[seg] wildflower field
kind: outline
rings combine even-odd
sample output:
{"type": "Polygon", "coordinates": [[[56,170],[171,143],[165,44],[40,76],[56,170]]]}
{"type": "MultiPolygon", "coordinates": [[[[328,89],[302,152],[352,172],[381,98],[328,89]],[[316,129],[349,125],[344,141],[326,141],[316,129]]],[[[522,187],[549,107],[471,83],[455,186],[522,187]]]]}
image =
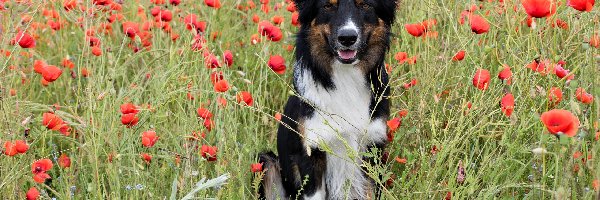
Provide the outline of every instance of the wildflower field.
{"type": "MultiPolygon", "coordinates": [[[[255,199],[263,169],[257,158],[258,153],[276,149],[276,131],[287,97],[296,93],[291,86],[295,35],[298,29],[296,6],[290,0],[0,0],[0,199],[180,199],[184,198],[255,199]]],[[[383,189],[382,199],[599,199],[600,186],[600,8],[592,0],[404,0],[398,2],[397,16],[386,64],[390,78],[392,113],[387,123],[389,142],[380,167],[371,167],[367,174],[384,174],[376,180],[383,189]]]]}

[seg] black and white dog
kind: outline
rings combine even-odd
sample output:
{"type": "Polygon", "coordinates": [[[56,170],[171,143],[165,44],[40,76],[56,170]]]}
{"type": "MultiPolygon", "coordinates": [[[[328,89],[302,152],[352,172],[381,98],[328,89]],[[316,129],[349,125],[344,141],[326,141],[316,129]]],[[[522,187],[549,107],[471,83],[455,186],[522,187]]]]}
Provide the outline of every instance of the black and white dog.
{"type": "Polygon", "coordinates": [[[387,129],[386,124],[389,114],[389,97],[388,78],[384,65],[384,57],[389,48],[391,27],[395,17],[396,0],[294,0],[299,12],[299,20],[301,24],[296,43],[296,63],[294,69],[294,86],[298,95],[289,97],[278,131],[277,146],[279,158],[272,153],[261,154],[259,159],[266,171],[261,187],[261,198],[272,199],[373,199],[377,196],[378,187],[373,180],[367,176],[363,167],[363,162],[373,162],[361,156],[372,149],[382,149],[387,141],[387,129]]]}

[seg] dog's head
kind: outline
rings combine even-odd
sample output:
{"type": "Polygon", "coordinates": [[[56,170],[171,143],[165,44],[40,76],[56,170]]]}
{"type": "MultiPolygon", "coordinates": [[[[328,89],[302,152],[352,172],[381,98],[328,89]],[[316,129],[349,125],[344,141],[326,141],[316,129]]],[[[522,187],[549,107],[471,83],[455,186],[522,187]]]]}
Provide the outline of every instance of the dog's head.
{"type": "Polygon", "coordinates": [[[299,11],[299,19],[302,31],[306,32],[306,40],[309,44],[310,51],[315,62],[326,64],[337,61],[344,64],[358,64],[366,60],[371,60],[380,58],[385,52],[389,45],[389,35],[390,29],[395,17],[395,12],[397,4],[395,0],[294,0],[299,11]]]}

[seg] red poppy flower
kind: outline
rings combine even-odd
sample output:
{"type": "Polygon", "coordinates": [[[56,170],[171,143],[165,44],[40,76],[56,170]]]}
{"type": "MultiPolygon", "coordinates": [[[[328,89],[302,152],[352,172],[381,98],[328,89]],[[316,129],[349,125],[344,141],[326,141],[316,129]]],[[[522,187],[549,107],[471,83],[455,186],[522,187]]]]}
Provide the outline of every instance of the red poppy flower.
{"type": "Polygon", "coordinates": [[[261,41],[260,35],[256,34],[252,34],[254,35],[251,35],[250,39],[250,43],[253,45],[260,43],[261,41]]]}
{"type": "Polygon", "coordinates": [[[39,198],[40,194],[40,193],[35,187],[31,187],[27,192],[26,195],[26,199],[29,200],[37,200],[39,198]]]}
{"type": "Polygon", "coordinates": [[[215,55],[211,54],[207,54],[207,56],[205,56],[205,61],[206,67],[211,69],[215,68],[219,68],[221,67],[221,63],[220,65],[219,61],[215,55]]]}
{"type": "Polygon", "coordinates": [[[154,146],[158,139],[158,138],[155,131],[151,130],[150,130],[142,133],[142,145],[145,147],[149,148],[153,146],[154,146]]]}
{"type": "Polygon", "coordinates": [[[22,31],[19,31],[16,35],[14,39],[15,42],[20,46],[23,48],[33,48],[36,46],[36,42],[34,38],[30,35],[29,34],[22,31]]]}
{"type": "Polygon", "coordinates": [[[197,16],[198,15],[193,14],[189,14],[185,17],[184,18],[184,22],[186,25],[186,29],[191,30],[193,30],[197,32],[204,32],[206,28],[206,22],[202,21],[198,21],[197,16]]]}
{"type": "Polygon", "coordinates": [[[58,162],[59,166],[63,168],[69,168],[71,165],[71,159],[65,154],[63,154],[59,157],[58,162]]]}
{"type": "Polygon", "coordinates": [[[71,128],[64,122],[63,121],[63,125],[59,130],[59,132],[65,136],[69,136],[70,134],[70,132],[71,128]]]}
{"type": "Polygon", "coordinates": [[[240,91],[236,96],[236,98],[237,102],[243,105],[252,106],[253,102],[252,94],[246,91],[240,91]]]}
{"type": "Polygon", "coordinates": [[[46,179],[50,178],[50,177],[46,172],[51,169],[53,165],[51,160],[49,159],[42,159],[37,161],[32,164],[32,172],[34,175],[33,180],[39,183],[44,183],[46,179]]]}
{"type": "Polygon", "coordinates": [[[93,46],[91,49],[92,54],[95,56],[101,56],[102,54],[102,49],[98,46],[93,46]]]}
{"type": "Polygon", "coordinates": [[[266,14],[268,14],[270,9],[269,5],[267,4],[261,4],[261,11],[262,11],[266,14]]]}
{"type": "Polygon", "coordinates": [[[275,113],[274,117],[277,121],[281,121],[282,116],[281,113],[277,112],[278,113],[275,113]]]}
{"type": "Polygon", "coordinates": [[[271,24],[270,22],[266,21],[261,21],[260,23],[259,21],[258,29],[261,34],[261,35],[265,36],[270,40],[276,42],[281,40],[283,36],[282,32],[280,28],[271,24]]]}
{"type": "Polygon", "coordinates": [[[211,131],[214,125],[214,122],[210,119],[204,119],[203,126],[209,131],[211,131]]]}
{"type": "Polygon", "coordinates": [[[395,159],[394,159],[397,163],[402,164],[406,164],[407,163],[407,159],[405,158],[395,157],[395,159]]]}
{"type": "Polygon", "coordinates": [[[600,46],[600,36],[597,34],[593,34],[595,35],[592,35],[588,42],[589,42],[590,46],[597,48],[599,48],[600,46]]]}
{"type": "Polygon", "coordinates": [[[512,115],[514,108],[514,104],[515,104],[514,100],[514,96],[510,93],[508,93],[502,98],[500,103],[502,112],[507,116],[509,117],[512,115]]]}
{"type": "Polygon", "coordinates": [[[17,152],[20,153],[26,153],[29,148],[29,145],[23,140],[16,140],[14,145],[17,152]]]}
{"type": "Polygon", "coordinates": [[[418,83],[417,79],[411,79],[411,81],[407,83],[404,83],[403,87],[405,88],[403,89],[408,89],[412,87],[416,86],[417,82],[418,83]]]}
{"type": "Polygon", "coordinates": [[[6,141],[4,144],[4,150],[5,148],[4,154],[8,156],[15,156],[18,152],[16,148],[16,144],[15,146],[12,142],[9,141],[6,141]]]}
{"type": "Polygon", "coordinates": [[[406,60],[409,65],[412,65],[417,63],[417,61],[418,55],[415,55],[411,57],[406,60]]]}
{"type": "Polygon", "coordinates": [[[390,132],[395,132],[401,125],[401,119],[399,118],[393,118],[386,122],[386,123],[388,127],[390,132]]]}
{"type": "Polygon", "coordinates": [[[47,65],[44,61],[40,60],[35,60],[34,63],[34,71],[37,73],[41,75],[42,74],[44,69],[47,65]]]}
{"type": "Polygon", "coordinates": [[[225,92],[229,90],[229,85],[227,81],[225,80],[220,80],[216,82],[214,86],[215,91],[220,92],[225,92]]]}
{"type": "Polygon", "coordinates": [[[548,71],[547,67],[551,65],[551,64],[550,60],[546,59],[547,60],[539,61],[539,62],[536,60],[533,61],[529,64],[526,67],[538,72],[542,75],[546,75],[549,71],[548,71]]]}
{"type": "Polygon", "coordinates": [[[201,148],[201,152],[200,152],[203,158],[204,157],[206,160],[211,161],[216,161],[217,159],[217,147],[215,146],[202,145],[201,148]]]}
{"type": "Polygon", "coordinates": [[[547,17],[555,13],[556,12],[557,4],[554,0],[521,0],[521,3],[525,10],[528,15],[535,18],[542,18],[547,17]]]}
{"type": "Polygon", "coordinates": [[[138,123],[139,119],[136,115],[135,113],[130,113],[128,114],[124,114],[121,116],[121,120],[122,124],[128,126],[126,127],[130,128],[134,126],[138,123]]]}
{"type": "Polygon", "coordinates": [[[150,14],[154,17],[158,16],[159,15],[161,11],[161,7],[159,6],[155,6],[150,9],[150,14]]]}
{"type": "Polygon", "coordinates": [[[201,107],[197,109],[197,113],[200,118],[205,119],[210,119],[214,116],[213,115],[208,109],[201,107]]]}
{"type": "Polygon", "coordinates": [[[549,91],[548,97],[549,99],[549,103],[550,103],[554,106],[559,104],[562,100],[563,94],[560,88],[556,87],[552,87],[549,91]]]}
{"type": "Polygon", "coordinates": [[[43,183],[47,180],[46,179],[52,178],[46,173],[37,173],[39,174],[34,174],[33,178],[35,182],[39,183],[43,183]]]}
{"type": "Polygon", "coordinates": [[[62,70],[59,68],[53,65],[48,65],[42,69],[42,73],[43,79],[49,82],[52,82],[59,78],[62,73],[62,70]]]}
{"type": "MultiPolygon", "coordinates": [[[[561,78],[561,79],[567,76],[570,72],[569,70],[563,68],[562,65],[556,65],[554,68],[554,73],[555,73],[557,77],[561,78]]],[[[573,77],[574,79],[574,76],[573,77]]]]}
{"type": "Polygon", "coordinates": [[[294,26],[298,26],[300,25],[299,20],[299,13],[297,12],[293,12],[291,16],[291,24],[294,26]]]}
{"type": "Polygon", "coordinates": [[[498,77],[500,79],[503,81],[506,81],[507,84],[510,85],[512,81],[512,74],[511,69],[508,65],[504,65],[504,66],[503,70],[499,72],[498,77]]]}
{"type": "Polygon", "coordinates": [[[251,164],[251,172],[255,173],[260,172],[262,172],[263,168],[263,163],[255,163],[251,164]]]}
{"type": "Polygon", "coordinates": [[[460,61],[464,59],[465,55],[466,52],[464,50],[460,50],[462,51],[457,52],[452,59],[454,61],[460,61]]]}
{"type": "Polygon", "coordinates": [[[32,173],[36,174],[43,173],[47,172],[48,171],[52,168],[53,164],[51,160],[49,159],[42,159],[34,162],[31,167],[32,173]]]}
{"type": "Polygon", "coordinates": [[[594,96],[586,92],[583,88],[580,87],[576,89],[576,99],[582,103],[585,104],[591,104],[593,101],[594,96]]]}
{"type": "MultiPolygon", "coordinates": [[[[98,46],[101,44],[100,39],[96,37],[90,36],[86,36],[86,40],[89,44],[91,47],[98,46]]],[[[65,58],[63,61],[63,63],[67,61],[71,61],[69,59],[65,58]]],[[[74,63],[70,62],[72,63],[68,63],[71,64],[73,66],[74,66],[74,63]]],[[[72,69],[74,67],[69,67],[72,69]]],[[[64,67],[64,64],[63,65],[64,67]]]]}
{"type": "Polygon", "coordinates": [[[219,107],[226,107],[227,105],[227,100],[224,98],[219,96],[217,99],[217,104],[218,102],[219,107]]]}
{"type": "Polygon", "coordinates": [[[279,15],[275,15],[277,16],[273,16],[272,19],[273,23],[278,25],[282,23],[284,21],[284,17],[279,15]]]}
{"type": "Polygon", "coordinates": [[[68,58],[64,58],[61,63],[61,67],[62,66],[66,68],[73,69],[75,67],[75,63],[74,63],[68,58]]]}
{"type": "Polygon", "coordinates": [[[583,11],[590,12],[593,8],[595,1],[596,0],[567,0],[567,5],[579,11],[583,11]]]}
{"type": "Polygon", "coordinates": [[[437,20],[435,19],[428,19],[426,20],[422,22],[421,21],[421,25],[424,27],[424,31],[426,31],[426,32],[433,28],[433,25],[434,27],[437,23],[437,20]]]}
{"type": "Polygon", "coordinates": [[[233,55],[231,51],[227,50],[223,53],[223,57],[224,63],[228,66],[232,66],[233,64],[233,55]]]}
{"type": "Polygon", "coordinates": [[[402,64],[407,61],[408,55],[406,52],[399,52],[394,55],[394,59],[398,61],[400,65],[401,64],[402,64]]]}
{"type": "Polygon", "coordinates": [[[133,39],[140,31],[139,28],[139,24],[133,22],[127,21],[129,22],[124,22],[122,25],[123,30],[125,34],[129,37],[133,39]]]}
{"type": "Polygon", "coordinates": [[[569,27],[568,23],[560,19],[556,19],[555,23],[551,25],[553,26],[551,27],[556,27],[566,30],[570,29],[569,28],[569,27]]]}
{"type": "Polygon", "coordinates": [[[217,83],[218,81],[223,80],[223,72],[219,71],[215,71],[210,74],[210,78],[211,82],[213,85],[217,83]]]}
{"type": "Polygon", "coordinates": [[[150,164],[152,160],[152,156],[146,153],[142,153],[141,155],[140,153],[141,158],[145,161],[146,164],[150,164]]]}
{"type": "Polygon", "coordinates": [[[63,8],[67,11],[69,11],[76,8],[77,4],[77,0],[65,0],[63,3],[63,8]]]}
{"type": "Polygon", "coordinates": [[[131,103],[125,103],[120,106],[120,112],[123,114],[128,114],[132,113],[135,114],[139,112],[138,107],[135,105],[131,103]]]}
{"type": "Polygon", "coordinates": [[[181,0],[169,0],[169,3],[175,6],[179,5],[181,2],[181,0]]]}
{"type": "Polygon", "coordinates": [[[543,113],[540,118],[543,123],[551,134],[557,135],[558,134],[563,134],[569,137],[575,136],[578,130],[580,123],[579,119],[570,112],[566,110],[555,109],[543,113]]]}
{"type": "Polygon", "coordinates": [[[418,24],[407,24],[406,23],[405,28],[409,34],[415,36],[415,37],[419,37],[423,35],[425,32],[425,27],[420,23],[416,23],[418,24]]]}
{"type": "Polygon", "coordinates": [[[221,5],[220,0],[204,0],[205,4],[210,7],[212,7],[217,9],[221,7],[221,5]]]}
{"type": "Polygon", "coordinates": [[[160,14],[159,14],[160,16],[160,20],[166,22],[170,22],[172,19],[172,12],[169,10],[161,10],[160,14]]]}
{"type": "Polygon", "coordinates": [[[471,29],[474,33],[478,34],[482,34],[488,32],[490,27],[490,26],[486,19],[478,15],[474,14],[473,14],[469,17],[471,29]]]}
{"type": "Polygon", "coordinates": [[[48,128],[49,129],[54,130],[58,130],[62,127],[64,123],[62,119],[54,114],[52,113],[44,113],[43,116],[42,124],[48,128]]]}
{"type": "Polygon", "coordinates": [[[111,4],[112,2],[112,0],[93,0],[93,4],[96,5],[102,6],[111,4]]]}
{"type": "Polygon", "coordinates": [[[474,86],[481,90],[485,90],[488,88],[490,79],[490,74],[488,70],[482,69],[478,69],[475,74],[472,81],[474,86]]]}
{"type": "Polygon", "coordinates": [[[284,74],[286,69],[284,57],[277,55],[273,55],[275,56],[271,56],[268,62],[268,66],[274,71],[278,74],[284,74]]]}

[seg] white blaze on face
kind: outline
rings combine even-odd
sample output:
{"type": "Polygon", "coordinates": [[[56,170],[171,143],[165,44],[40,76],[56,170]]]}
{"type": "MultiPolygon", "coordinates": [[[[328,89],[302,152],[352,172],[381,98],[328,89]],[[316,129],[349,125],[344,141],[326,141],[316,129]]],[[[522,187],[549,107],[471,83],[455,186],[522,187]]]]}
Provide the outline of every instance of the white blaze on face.
{"type": "Polygon", "coordinates": [[[356,35],[360,35],[357,33],[359,33],[359,29],[352,20],[353,19],[349,18],[344,26],[341,27],[340,30],[351,30],[356,31],[354,32],[358,34],[356,35]]]}

